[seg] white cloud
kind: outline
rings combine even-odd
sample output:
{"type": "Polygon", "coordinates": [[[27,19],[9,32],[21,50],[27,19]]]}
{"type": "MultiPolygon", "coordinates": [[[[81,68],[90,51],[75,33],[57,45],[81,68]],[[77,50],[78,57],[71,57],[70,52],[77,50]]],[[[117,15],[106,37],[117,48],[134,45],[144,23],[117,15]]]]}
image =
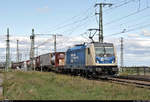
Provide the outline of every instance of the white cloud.
{"type": "Polygon", "coordinates": [[[142,34],[145,36],[150,36],[150,31],[149,31],[145,29],[142,31],[142,34]]]}
{"type": "Polygon", "coordinates": [[[138,38],[130,39],[131,38],[127,39],[124,40],[127,45],[131,46],[135,46],[136,48],[140,48],[138,47],[143,48],[150,47],[150,42],[149,38],[138,38]]]}
{"type": "Polygon", "coordinates": [[[129,39],[131,37],[135,38],[136,37],[140,37],[140,35],[138,34],[128,34],[129,39]]]}
{"type": "Polygon", "coordinates": [[[0,48],[6,48],[6,44],[1,42],[0,43],[0,48]]]}
{"type": "Polygon", "coordinates": [[[38,12],[43,13],[48,12],[49,11],[49,7],[47,6],[43,6],[45,7],[37,8],[37,10],[38,12]]]}

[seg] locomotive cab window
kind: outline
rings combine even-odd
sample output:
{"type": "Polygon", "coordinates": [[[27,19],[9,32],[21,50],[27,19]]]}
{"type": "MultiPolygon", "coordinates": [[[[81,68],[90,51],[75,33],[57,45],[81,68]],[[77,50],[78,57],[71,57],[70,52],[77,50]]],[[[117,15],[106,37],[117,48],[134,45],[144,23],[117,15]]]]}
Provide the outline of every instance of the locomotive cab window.
{"type": "Polygon", "coordinates": [[[96,63],[101,64],[114,64],[115,63],[115,59],[114,48],[113,46],[96,46],[95,49],[95,56],[96,54],[95,59],[96,63]]]}
{"type": "Polygon", "coordinates": [[[96,56],[101,57],[110,57],[114,56],[114,48],[112,47],[97,47],[95,48],[96,56]]]}

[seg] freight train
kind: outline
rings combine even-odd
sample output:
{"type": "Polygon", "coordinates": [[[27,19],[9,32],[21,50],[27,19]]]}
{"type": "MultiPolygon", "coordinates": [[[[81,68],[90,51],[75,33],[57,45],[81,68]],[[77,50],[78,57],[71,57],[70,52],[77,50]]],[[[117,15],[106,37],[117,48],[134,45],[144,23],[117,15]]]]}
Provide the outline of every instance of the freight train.
{"type": "MultiPolygon", "coordinates": [[[[92,43],[76,45],[74,47],[70,48],[65,52],[60,52],[44,54],[34,58],[34,66],[36,70],[41,70],[41,69],[45,71],[54,71],[59,72],[72,74],[76,75],[91,76],[110,75],[114,75],[118,73],[117,58],[116,51],[114,46],[113,43],[104,43],[94,42],[96,43],[92,43]]],[[[24,62],[19,62],[21,63],[14,63],[12,67],[15,69],[16,66],[24,66],[24,62]]],[[[25,61],[28,68],[31,67],[31,61],[29,60],[27,61],[25,61]]]]}

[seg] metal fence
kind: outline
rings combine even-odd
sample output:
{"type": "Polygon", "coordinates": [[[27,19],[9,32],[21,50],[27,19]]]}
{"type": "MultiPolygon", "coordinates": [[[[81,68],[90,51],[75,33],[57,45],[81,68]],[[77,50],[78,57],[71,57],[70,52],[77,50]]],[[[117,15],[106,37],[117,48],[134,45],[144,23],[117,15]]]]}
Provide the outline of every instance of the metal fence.
{"type": "Polygon", "coordinates": [[[129,75],[150,75],[150,67],[125,67],[121,68],[122,70],[122,72],[124,72],[128,74],[129,75]]]}

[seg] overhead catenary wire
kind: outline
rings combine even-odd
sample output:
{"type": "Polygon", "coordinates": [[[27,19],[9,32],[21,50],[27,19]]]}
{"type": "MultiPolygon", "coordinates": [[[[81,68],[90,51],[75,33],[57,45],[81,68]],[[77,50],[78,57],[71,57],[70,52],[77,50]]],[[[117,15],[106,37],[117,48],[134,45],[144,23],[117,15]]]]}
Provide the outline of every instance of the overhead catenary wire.
{"type": "Polygon", "coordinates": [[[46,44],[46,43],[50,43],[48,42],[53,38],[49,38],[51,39],[48,39],[42,43],[38,45],[35,47],[33,48],[38,48],[46,44]]]}
{"type": "Polygon", "coordinates": [[[57,31],[59,28],[59,30],[66,27],[70,26],[83,21],[89,18],[88,16],[81,19],[82,20],[75,21],[71,23],[64,25],[59,27],[52,31],[57,31]]]}
{"type": "MultiPolygon", "coordinates": [[[[122,4],[118,5],[113,8],[116,8],[122,6],[131,2],[135,0],[131,0],[126,2],[125,2],[122,4]]],[[[95,15],[96,19],[97,23],[98,23],[97,17],[95,15]]],[[[95,11],[96,13],[96,8],[95,11]]],[[[111,7],[111,9],[112,9],[112,8],[111,7]]],[[[108,10],[108,9],[107,8],[107,10],[108,10]]],[[[105,11],[106,11],[106,10],[105,9],[105,11]]],[[[83,35],[82,36],[83,38],[83,35]]]]}
{"type": "Polygon", "coordinates": [[[78,29],[80,29],[84,27],[85,29],[87,27],[91,20],[90,21],[90,17],[94,17],[95,16],[91,16],[89,17],[84,21],[86,22],[81,23],[83,22],[78,22],[80,23],[70,29],[63,32],[63,35],[65,33],[66,35],[66,32],[70,32],[68,34],[70,35],[78,29]],[[88,21],[87,22],[87,20],[88,20],[88,21]]]}
{"type": "Polygon", "coordinates": [[[80,36],[87,40],[89,40],[89,37],[88,39],[86,34],[86,37],[84,36],[85,34],[86,33],[80,35],[80,36]]]}
{"type": "Polygon", "coordinates": [[[143,22],[142,22],[134,24],[127,26],[127,28],[133,27],[134,26],[135,27],[139,25],[144,25],[142,24],[147,23],[147,21],[143,22]]]}
{"type": "MultiPolygon", "coordinates": [[[[133,22],[139,21],[139,19],[141,20],[150,17],[150,14],[142,16],[141,18],[139,18],[137,17],[134,19],[133,20],[130,20],[120,24],[117,24],[116,26],[113,26],[113,28],[116,27],[118,28],[118,26],[120,26],[120,25],[127,25],[127,27],[131,27],[131,26],[137,26],[139,23],[138,24],[133,24],[133,22]],[[129,23],[131,23],[132,25],[130,25],[128,26],[127,24],[129,23]],[[117,26],[117,25],[119,25],[117,26]]],[[[141,23],[142,24],[142,23],[141,23]]],[[[106,26],[107,27],[107,26],[106,26]]],[[[112,28],[112,27],[111,27],[112,28]]]]}
{"type": "Polygon", "coordinates": [[[50,41],[52,39],[49,39],[44,42],[35,47],[36,48],[38,48],[44,45],[50,41]]]}
{"type": "MultiPolygon", "coordinates": [[[[91,6],[83,12],[79,13],[79,14],[72,17],[59,24],[55,26],[54,25],[52,32],[54,30],[55,31],[59,29],[60,28],[68,26],[71,24],[73,23],[66,24],[71,21],[72,23],[72,20],[76,18],[80,19],[84,16],[80,16],[80,15],[84,15],[88,13],[89,11],[89,9],[90,11],[92,7],[93,9],[93,3],[92,6],[91,6]]],[[[76,22],[75,20],[74,22],[76,22]]]]}
{"type": "Polygon", "coordinates": [[[67,29],[67,32],[70,32],[67,34],[72,35],[72,33],[76,31],[78,29],[83,27],[86,23],[82,24],[79,24],[74,27],[70,30],[68,31],[67,29]]]}
{"type": "Polygon", "coordinates": [[[150,7],[145,7],[147,8],[144,8],[138,11],[132,13],[128,15],[117,19],[110,22],[103,24],[105,25],[114,24],[114,23],[124,19],[126,18],[134,15],[144,11],[150,8],[150,7]]]}
{"type": "Polygon", "coordinates": [[[64,31],[63,33],[65,33],[66,34],[66,32],[69,32],[68,34],[71,35],[72,33],[75,32],[77,29],[81,29],[84,26],[85,29],[88,26],[89,23],[89,21],[86,21],[86,20],[88,20],[96,15],[91,15],[91,16],[88,15],[85,19],[83,19],[83,21],[81,20],[82,22],[79,21],[77,23],[76,22],[75,23],[73,22],[72,25],[75,27],[72,27],[71,29],[64,31]],[[83,21],[85,21],[84,23],[83,21]],[[77,26],[76,24],[78,24],[77,26]],[[74,26],[75,24],[76,26],[74,26]],[[83,22],[83,23],[82,23],[83,22]],[[79,23],[79,24],[78,23],[79,23]],[[88,24],[87,23],[88,23],[88,24]]]}
{"type": "Polygon", "coordinates": [[[134,38],[130,37],[132,38],[126,37],[124,37],[125,41],[125,42],[131,41],[135,42],[133,41],[150,41],[149,38],[145,39],[141,38],[137,38],[133,37],[134,38]],[[128,40],[129,41],[127,41],[127,40],[128,40]]]}
{"type": "MultiPolygon", "coordinates": [[[[72,18],[71,19],[69,19],[64,22],[65,24],[60,24],[58,26],[56,26],[57,28],[53,29],[52,31],[56,31],[56,30],[59,30],[67,27],[69,27],[75,24],[82,22],[89,18],[89,14],[88,13],[91,10],[91,8],[95,8],[93,7],[94,4],[93,3],[91,7],[88,8],[85,12],[83,12],[83,13],[76,16],[73,16],[73,18],[81,18],[81,19],[79,19],[73,22],[71,21],[72,23],[65,23],[68,22],[69,20],[72,20],[72,18]],[[85,16],[85,14],[88,14],[86,17],[82,18],[83,16],[79,16],[79,15],[84,15],[85,16]],[[79,16],[79,17],[78,17],[79,16]]],[[[90,17],[92,17],[91,15],[90,17]]],[[[93,12],[92,12],[93,13],[93,12]]]]}
{"type": "Polygon", "coordinates": [[[126,30],[128,29],[125,29],[121,32],[110,34],[104,37],[108,37],[116,35],[122,34],[133,31],[143,28],[148,27],[146,26],[150,26],[150,24],[146,24],[146,25],[141,26],[130,29],[126,30]]]}
{"type": "Polygon", "coordinates": [[[126,1],[124,2],[123,0],[123,4],[121,1],[122,4],[110,7],[109,9],[104,10],[104,14],[105,13],[113,9],[115,9],[123,6],[135,1],[136,0],[128,0],[130,1],[126,1]]]}

